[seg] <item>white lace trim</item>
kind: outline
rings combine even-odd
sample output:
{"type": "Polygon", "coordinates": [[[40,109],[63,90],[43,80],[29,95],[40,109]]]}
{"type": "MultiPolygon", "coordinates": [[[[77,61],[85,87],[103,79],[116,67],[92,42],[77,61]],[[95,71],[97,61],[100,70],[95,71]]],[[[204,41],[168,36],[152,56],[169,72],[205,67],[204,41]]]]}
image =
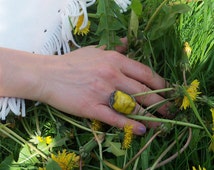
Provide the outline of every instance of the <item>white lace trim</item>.
{"type": "Polygon", "coordinates": [[[14,113],[15,115],[24,117],[26,116],[26,112],[25,103],[24,99],[15,98],[3,97],[1,98],[0,99],[0,119],[5,120],[7,115],[8,115],[10,111],[14,113]]]}
{"type": "Polygon", "coordinates": [[[121,12],[126,12],[128,7],[131,3],[131,0],[115,0],[115,1],[120,8],[121,8],[121,12]]]}
{"type": "Polygon", "coordinates": [[[80,47],[75,41],[73,36],[72,31],[76,25],[79,17],[83,14],[84,14],[84,19],[82,24],[80,28],[81,29],[87,26],[88,20],[87,7],[88,7],[94,4],[96,0],[68,0],[68,2],[66,8],[62,11],[61,12],[61,19],[62,23],[57,27],[55,32],[48,42],[47,42],[41,50],[41,54],[48,54],[50,55],[56,52],[60,55],[61,55],[61,48],[62,48],[64,53],[66,53],[70,52],[70,49],[68,43],[70,40],[76,47],[80,48],[80,47]]]}

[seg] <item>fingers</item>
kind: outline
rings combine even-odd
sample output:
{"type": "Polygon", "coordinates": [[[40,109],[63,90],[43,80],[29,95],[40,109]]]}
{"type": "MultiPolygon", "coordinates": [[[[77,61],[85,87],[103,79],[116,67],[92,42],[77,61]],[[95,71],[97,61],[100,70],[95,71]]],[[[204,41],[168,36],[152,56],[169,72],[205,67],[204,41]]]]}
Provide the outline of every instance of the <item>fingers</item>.
{"type": "Polygon", "coordinates": [[[161,89],[166,87],[166,81],[160,76],[156,73],[150,68],[148,66],[144,65],[143,64],[125,57],[122,57],[124,58],[120,60],[121,72],[125,74],[125,75],[142,83],[143,83],[149,87],[149,88],[154,89],[161,89]]]}
{"type": "MultiPolygon", "coordinates": [[[[94,57],[97,56],[98,60],[96,60],[98,66],[101,61],[103,66],[107,65],[114,69],[114,73],[109,76],[108,75],[113,72],[109,72],[111,71],[105,72],[109,69],[104,69],[105,74],[98,74],[104,76],[104,84],[106,85],[108,84],[110,88],[110,92],[105,93],[109,94],[115,90],[121,90],[127,93],[131,94],[135,94],[140,92],[144,92],[151,91],[151,89],[161,89],[166,87],[166,81],[156,73],[152,71],[152,69],[136,61],[130,59],[119,53],[111,51],[102,51],[106,48],[103,46],[96,50],[97,55],[93,55],[94,57]]],[[[133,133],[140,135],[144,134],[146,130],[145,125],[149,127],[155,127],[159,124],[155,123],[142,122],[146,124],[144,125],[140,122],[130,119],[125,116],[121,114],[117,113],[109,107],[107,101],[109,99],[103,96],[95,102],[95,105],[97,102],[101,103],[93,107],[92,105],[90,109],[86,109],[88,113],[90,111],[88,118],[96,119],[103,122],[115,127],[122,128],[126,125],[129,124],[133,125],[133,133]]],[[[152,94],[136,97],[137,101],[144,106],[149,106],[164,100],[162,96],[158,94],[152,94]]],[[[167,111],[167,105],[165,105],[157,109],[160,114],[166,115],[167,111]]],[[[121,52],[126,48],[117,47],[117,50],[121,52]]],[[[152,116],[150,113],[148,116],[152,116]]],[[[143,111],[143,108],[140,109],[143,111]]]]}
{"type": "MultiPolygon", "coordinates": [[[[158,122],[145,121],[141,121],[141,122],[130,119],[126,117],[126,116],[116,112],[107,106],[103,105],[100,105],[92,115],[92,117],[90,118],[94,119],[104,122],[114,127],[120,128],[122,129],[125,125],[129,125],[133,126],[133,133],[137,135],[141,135],[145,134],[147,128],[156,128],[162,124],[158,122]]],[[[136,113],[140,114],[145,113],[145,111],[141,106],[136,113]]],[[[149,113],[146,113],[145,116],[154,117],[156,117],[149,113]]]]}
{"type": "MultiPolygon", "coordinates": [[[[128,77],[129,77],[146,85],[150,88],[153,89],[161,89],[166,87],[167,82],[160,76],[156,73],[149,67],[141,63],[134,60],[130,59],[119,53],[116,53],[112,51],[108,51],[108,54],[106,58],[107,59],[111,60],[110,62],[117,66],[121,71],[124,74],[128,77]]],[[[119,46],[115,49],[119,52],[123,52],[126,50],[127,46],[127,40],[126,38],[122,38],[121,41],[125,45],[121,46],[119,46]]],[[[107,46],[102,46],[98,48],[101,49],[105,49],[106,47],[107,46]]]]}
{"type": "MultiPolygon", "coordinates": [[[[121,75],[119,80],[118,81],[116,89],[119,89],[129,94],[135,94],[141,92],[147,92],[152,90],[145,85],[137,81],[127,77],[121,75]]],[[[164,98],[158,94],[154,93],[155,94],[144,95],[137,97],[136,98],[139,103],[144,106],[149,106],[164,100],[164,98]]],[[[161,114],[165,116],[167,113],[168,109],[168,105],[166,104],[157,109],[157,111],[161,114]]]]}
{"type": "Polygon", "coordinates": [[[146,132],[146,128],[143,124],[139,122],[128,118],[121,114],[117,113],[109,107],[104,105],[100,105],[95,108],[94,109],[94,113],[93,113],[91,118],[96,119],[102,122],[104,122],[110,125],[115,127],[122,128],[126,125],[132,125],[133,127],[133,133],[137,135],[142,135],[146,132]]]}

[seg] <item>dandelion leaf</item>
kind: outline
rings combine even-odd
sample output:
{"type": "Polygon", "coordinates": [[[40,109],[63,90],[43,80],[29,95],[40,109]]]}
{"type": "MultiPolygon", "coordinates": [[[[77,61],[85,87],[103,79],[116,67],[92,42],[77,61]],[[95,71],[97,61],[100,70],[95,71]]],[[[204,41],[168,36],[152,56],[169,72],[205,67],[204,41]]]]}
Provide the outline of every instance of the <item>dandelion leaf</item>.
{"type": "Polygon", "coordinates": [[[40,142],[37,146],[38,149],[42,151],[46,154],[50,153],[49,152],[47,148],[47,144],[44,142],[40,142]]]}
{"type": "Polygon", "coordinates": [[[11,155],[7,157],[6,157],[4,161],[1,162],[0,166],[0,170],[16,170],[12,167],[13,161],[13,156],[11,155]]]}
{"type": "Polygon", "coordinates": [[[198,143],[202,140],[201,139],[204,135],[200,133],[202,132],[198,129],[192,129],[192,133],[194,137],[192,138],[190,143],[189,146],[189,147],[193,150],[198,147],[198,143]]]}
{"type": "Polygon", "coordinates": [[[178,4],[176,5],[171,5],[173,6],[165,5],[164,5],[162,9],[158,15],[156,17],[150,27],[149,32],[148,30],[148,35],[151,41],[157,39],[166,33],[174,23],[175,23],[178,16],[178,14],[186,13],[186,12],[190,11],[190,7],[188,5],[184,4],[178,4]]]}
{"type": "Polygon", "coordinates": [[[131,8],[137,16],[141,16],[142,14],[142,4],[140,0],[132,0],[131,7],[131,8]]]}
{"type": "Polygon", "coordinates": [[[37,156],[32,156],[33,153],[32,153],[27,145],[25,145],[21,150],[19,155],[19,159],[18,159],[17,163],[23,164],[27,164],[34,165],[34,164],[39,162],[37,158],[35,157],[37,156]]]}
{"type": "Polygon", "coordinates": [[[116,31],[117,31],[124,27],[125,28],[121,22],[123,17],[120,13],[120,10],[118,6],[114,1],[108,0],[101,0],[103,1],[98,1],[97,11],[97,15],[100,17],[98,27],[96,33],[96,35],[100,36],[100,39],[99,46],[106,45],[106,48],[109,49],[114,49],[116,45],[121,45],[121,43],[118,36],[116,35],[116,31]]]}
{"type": "Polygon", "coordinates": [[[114,138],[108,137],[110,138],[106,138],[106,140],[104,144],[103,143],[104,147],[106,147],[108,148],[104,151],[109,152],[115,155],[116,156],[120,156],[125,155],[125,150],[122,150],[121,147],[121,143],[117,142],[113,142],[112,139],[114,138]]]}
{"type": "Polygon", "coordinates": [[[129,26],[129,31],[130,33],[128,34],[132,35],[132,32],[136,38],[138,34],[139,22],[139,21],[138,17],[134,11],[132,9],[131,14],[129,26]]]}

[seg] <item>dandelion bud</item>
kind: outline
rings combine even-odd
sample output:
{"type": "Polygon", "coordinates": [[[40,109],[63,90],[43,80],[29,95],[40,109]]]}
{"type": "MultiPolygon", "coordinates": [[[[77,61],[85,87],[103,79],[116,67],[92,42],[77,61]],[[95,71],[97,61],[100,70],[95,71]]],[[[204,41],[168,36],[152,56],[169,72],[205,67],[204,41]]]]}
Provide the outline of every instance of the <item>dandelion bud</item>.
{"type": "Polygon", "coordinates": [[[192,50],[191,47],[190,47],[188,42],[185,42],[184,45],[184,49],[183,47],[184,55],[185,53],[188,58],[189,58],[191,54],[192,50]]]}
{"type": "Polygon", "coordinates": [[[185,71],[190,70],[189,58],[191,54],[192,49],[190,48],[192,47],[190,47],[188,42],[185,42],[183,46],[183,50],[181,62],[180,61],[181,70],[185,71]]]}

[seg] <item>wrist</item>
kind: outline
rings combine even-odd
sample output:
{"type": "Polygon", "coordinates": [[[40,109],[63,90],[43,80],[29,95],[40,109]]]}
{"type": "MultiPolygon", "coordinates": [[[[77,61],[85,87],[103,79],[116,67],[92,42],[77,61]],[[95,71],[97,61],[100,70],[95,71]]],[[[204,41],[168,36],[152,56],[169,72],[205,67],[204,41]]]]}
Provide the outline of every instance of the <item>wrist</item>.
{"type": "Polygon", "coordinates": [[[45,56],[41,55],[37,55],[30,53],[20,51],[5,49],[0,48],[1,53],[0,58],[0,96],[13,97],[23,98],[27,99],[36,100],[39,98],[43,84],[41,80],[43,75],[42,74],[45,70],[44,71],[45,67],[44,63],[45,61],[45,56]]]}

